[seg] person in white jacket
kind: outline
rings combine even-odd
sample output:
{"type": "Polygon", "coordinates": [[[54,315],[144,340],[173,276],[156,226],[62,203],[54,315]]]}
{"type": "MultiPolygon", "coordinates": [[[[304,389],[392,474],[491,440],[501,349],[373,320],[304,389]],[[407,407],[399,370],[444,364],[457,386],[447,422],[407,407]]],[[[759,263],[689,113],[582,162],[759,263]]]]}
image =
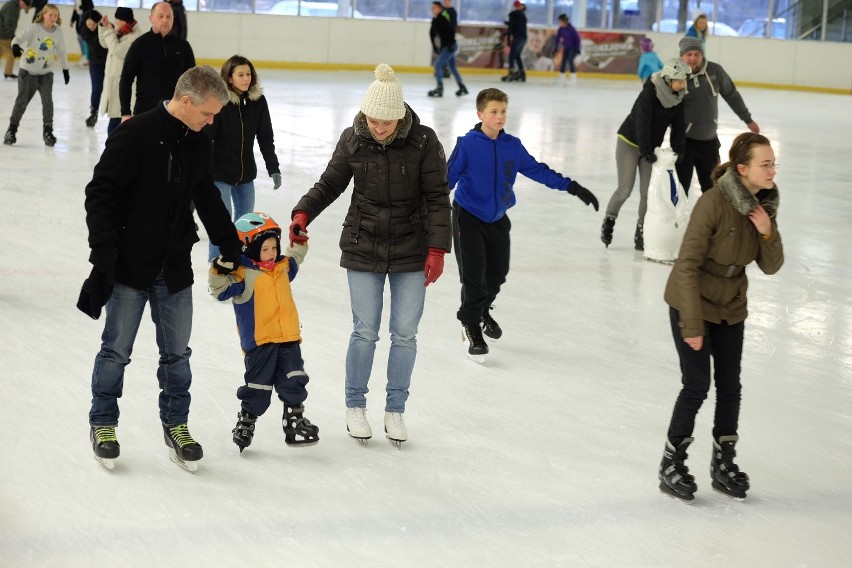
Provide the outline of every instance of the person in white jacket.
{"type": "Polygon", "coordinates": [[[105,77],[106,86],[101,97],[100,112],[108,115],[109,119],[107,130],[109,135],[121,122],[121,111],[119,97],[119,83],[125,58],[131,44],[143,33],[134,18],[133,10],[126,7],[118,7],[115,12],[115,24],[111,23],[106,15],[99,23],[98,32],[99,43],[108,50],[105,77]]]}

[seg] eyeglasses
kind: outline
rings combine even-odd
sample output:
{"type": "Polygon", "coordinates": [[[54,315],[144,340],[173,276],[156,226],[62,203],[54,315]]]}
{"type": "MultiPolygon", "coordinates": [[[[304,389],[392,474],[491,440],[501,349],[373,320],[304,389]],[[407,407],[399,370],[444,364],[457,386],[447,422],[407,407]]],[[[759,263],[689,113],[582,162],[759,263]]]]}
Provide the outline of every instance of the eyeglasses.
{"type": "Polygon", "coordinates": [[[776,170],[780,169],[781,165],[778,163],[762,163],[758,164],[749,164],[747,165],[753,166],[760,167],[766,170],[776,170]]]}

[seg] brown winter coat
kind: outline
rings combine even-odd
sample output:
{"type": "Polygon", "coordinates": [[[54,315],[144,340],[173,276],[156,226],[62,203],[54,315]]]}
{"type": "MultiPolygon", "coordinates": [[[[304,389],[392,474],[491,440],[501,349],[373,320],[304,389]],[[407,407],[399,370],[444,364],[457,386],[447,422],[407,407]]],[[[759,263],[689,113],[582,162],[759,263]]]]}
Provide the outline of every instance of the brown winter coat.
{"type": "Polygon", "coordinates": [[[400,120],[394,140],[385,146],[375,142],[370,133],[363,113],[357,114],[353,126],[344,130],[326,170],[311,190],[299,202],[293,210],[307,212],[310,222],[342,194],[354,177],[352,199],[344,221],[340,241],[342,267],[357,271],[385,273],[422,271],[429,247],[450,251],[452,239],[446,157],[434,130],[420,124],[417,116],[406,104],[406,116],[400,120]]]}
{"type": "Polygon", "coordinates": [[[666,302],[679,313],[682,338],[696,337],[705,335],[705,322],[736,324],[746,320],[748,281],[744,266],[755,260],[765,274],[775,274],[784,262],[783,249],[775,218],[779,201],[777,186],[760,192],[753,197],[741,183],[735,169],[729,168],[717,181],[714,187],[703,194],[696,203],[682,243],[679,255],[668,280],[664,297],[666,302]],[[772,233],[768,239],[763,239],[747,215],[760,202],[772,220],[772,233]]]}

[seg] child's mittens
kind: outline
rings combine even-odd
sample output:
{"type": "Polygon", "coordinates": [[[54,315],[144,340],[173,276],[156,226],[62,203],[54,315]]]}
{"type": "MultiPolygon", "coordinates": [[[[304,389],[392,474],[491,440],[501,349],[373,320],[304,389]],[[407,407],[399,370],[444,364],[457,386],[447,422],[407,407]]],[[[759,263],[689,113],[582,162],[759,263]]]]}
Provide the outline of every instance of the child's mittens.
{"type": "Polygon", "coordinates": [[[13,44],[12,46],[12,50],[14,58],[19,58],[21,57],[23,53],[23,49],[18,45],[17,44],[13,44]]]}
{"type": "Polygon", "coordinates": [[[219,299],[219,297],[228,287],[234,280],[230,275],[217,272],[216,263],[218,259],[211,262],[211,268],[208,274],[208,291],[214,298],[219,299]]]}
{"type": "Polygon", "coordinates": [[[285,250],[285,256],[289,257],[295,260],[298,266],[301,266],[303,262],[308,251],[308,246],[307,242],[303,243],[294,243],[288,246],[285,250]]]}
{"type": "Polygon", "coordinates": [[[69,82],[70,80],[70,74],[68,69],[63,69],[64,84],[65,82],[66,86],[69,82]]]}
{"type": "Polygon", "coordinates": [[[595,211],[599,211],[599,204],[597,198],[587,189],[582,186],[576,181],[572,180],[566,191],[570,194],[576,196],[587,205],[592,205],[595,211]]]}

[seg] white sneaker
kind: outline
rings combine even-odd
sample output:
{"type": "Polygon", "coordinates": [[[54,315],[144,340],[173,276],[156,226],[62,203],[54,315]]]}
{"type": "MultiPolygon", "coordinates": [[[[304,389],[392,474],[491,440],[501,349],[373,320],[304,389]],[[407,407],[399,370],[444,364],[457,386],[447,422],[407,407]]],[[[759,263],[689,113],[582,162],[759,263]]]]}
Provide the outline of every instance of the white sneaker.
{"type": "Polygon", "coordinates": [[[367,419],[365,408],[357,407],[347,409],[346,415],[347,429],[351,437],[361,440],[365,440],[372,437],[372,433],[371,428],[367,419]]]}
{"type": "Polygon", "coordinates": [[[407,432],[402,413],[396,412],[385,412],[384,420],[386,436],[392,441],[397,442],[402,442],[407,440],[407,432]]]}

